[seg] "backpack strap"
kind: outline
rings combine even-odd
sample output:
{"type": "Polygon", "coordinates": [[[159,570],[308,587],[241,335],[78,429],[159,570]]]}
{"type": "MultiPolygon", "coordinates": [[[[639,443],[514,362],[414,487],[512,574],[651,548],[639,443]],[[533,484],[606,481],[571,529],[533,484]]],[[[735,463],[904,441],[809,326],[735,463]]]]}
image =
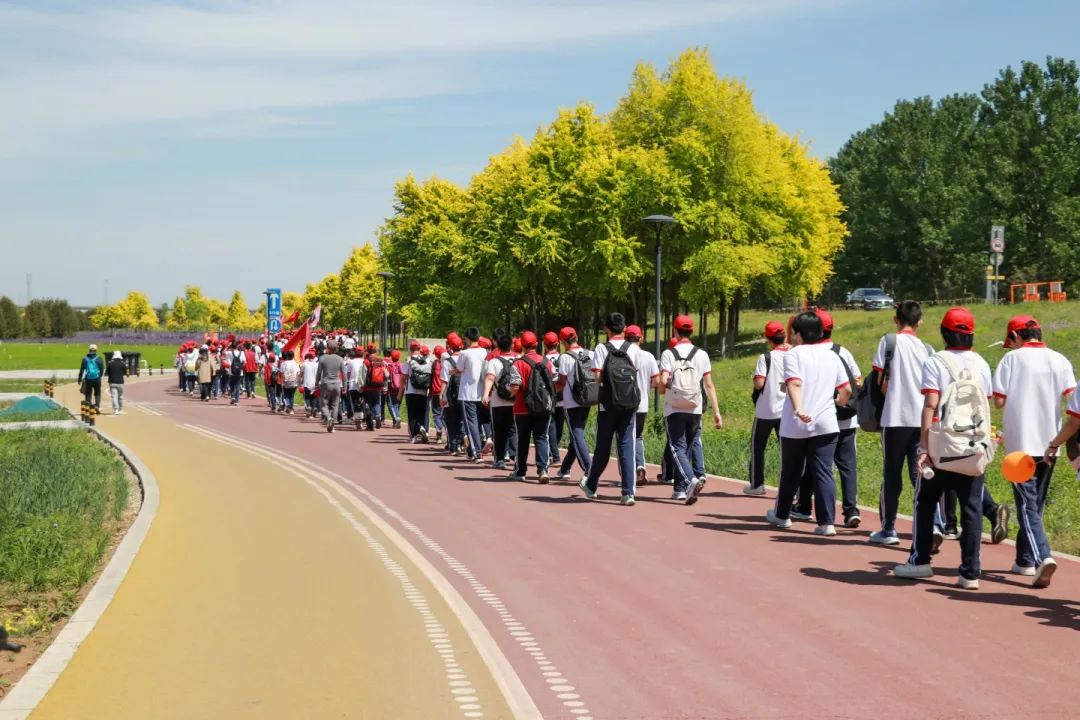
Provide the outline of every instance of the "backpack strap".
{"type": "Polygon", "coordinates": [[[854,393],[856,382],[851,369],[841,354],[842,346],[836,343],[834,343],[831,349],[837,356],[844,368],[848,379],[849,385],[852,389],[854,393]]]}
{"type": "Polygon", "coordinates": [[[895,350],[897,342],[897,333],[890,333],[885,336],[886,347],[885,345],[885,353],[883,373],[884,377],[888,378],[890,374],[891,362],[895,354],[895,350]]]}
{"type": "Polygon", "coordinates": [[[771,370],[772,358],[772,352],[768,350],[764,355],[765,362],[766,368],[766,379],[771,370]]]}
{"type": "Polygon", "coordinates": [[[684,359],[688,362],[692,360],[698,351],[699,347],[698,349],[695,345],[692,349],[688,356],[684,359]]]}
{"type": "Polygon", "coordinates": [[[960,377],[962,371],[955,359],[948,351],[942,351],[935,354],[933,357],[937,358],[949,373],[951,382],[956,382],[960,377]]]}

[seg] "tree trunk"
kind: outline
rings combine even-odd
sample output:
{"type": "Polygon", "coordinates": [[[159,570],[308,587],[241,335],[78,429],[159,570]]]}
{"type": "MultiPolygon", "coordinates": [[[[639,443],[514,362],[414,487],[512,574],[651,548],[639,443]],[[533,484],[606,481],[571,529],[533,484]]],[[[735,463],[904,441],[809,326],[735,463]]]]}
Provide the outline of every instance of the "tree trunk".
{"type": "Polygon", "coordinates": [[[718,333],[720,344],[720,358],[727,358],[728,340],[727,334],[725,330],[726,326],[727,310],[728,304],[726,299],[722,299],[720,303],[718,309],[719,322],[718,333]]]}
{"type": "Polygon", "coordinates": [[[703,309],[699,311],[699,330],[701,338],[702,349],[707,353],[708,349],[707,320],[707,312],[703,309]]]}

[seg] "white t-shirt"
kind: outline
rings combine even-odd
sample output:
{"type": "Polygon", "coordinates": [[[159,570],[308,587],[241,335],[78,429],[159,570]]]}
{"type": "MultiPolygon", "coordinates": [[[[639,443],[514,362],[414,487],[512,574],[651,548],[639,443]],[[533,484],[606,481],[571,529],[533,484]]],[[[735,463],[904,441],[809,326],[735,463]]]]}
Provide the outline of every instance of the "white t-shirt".
{"type": "Polygon", "coordinates": [[[562,401],[565,409],[581,407],[573,398],[572,390],[575,382],[577,358],[582,352],[585,356],[586,372],[590,372],[592,367],[592,357],[589,351],[580,347],[573,347],[567,352],[561,355],[558,360],[558,374],[565,382],[562,392],[562,401]]]}
{"type": "Polygon", "coordinates": [[[1069,416],[1080,418],[1080,386],[1079,384],[1069,396],[1066,405],[1066,412],[1069,416]]]}
{"type": "Polygon", "coordinates": [[[641,400],[638,410],[639,414],[648,412],[652,394],[652,390],[650,386],[652,379],[657,377],[660,373],[659,365],[653,355],[644,350],[640,355],[640,362],[637,367],[637,375],[638,385],[641,396],[641,400]]]}
{"type": "MultiPolygon", "coordinates": [[[[631,343],[620,336],[609,341],[615,347],[625,351],[636,370],[640,366],[641,360],[641,356],[645,354],[635,343],[631,343]]],[[[605,343],[601,343],[593,350],[592,361],[594,371],[602,372],[608,353],[605,343]]],[[[598,407],[600,411],[606,411],[602,401],[598,407]]]]}
{"type": "Polygon", "coordinates": [[[435,360],[433,356],[429,356],[425,359],[421,355],[402,363],[402,374],[406,376],[407,380],[405,394],[428,395],[430,388],[420,389],[415,387],[412,383],[412,364],[415,363],[419,366],[427,368],[429,374],[433,377],[435,360]]]}
{"type": "Polygon", "coordinates": [[[799,345],[784,353],[783,376],[784,383],[797,379],[802,383],[802,410],[811,417],[810,423],[803,423],[795,414],[790,392],[786,396],[781,418],[780,433],[781,438],[802,439],[835,433],[839,431],[835,408],[834,393],[849,384],[841,359],[831,348],[831,344],[799,345]]]}
{"type": "Polygon", "coordinates": [[[310,359],[312,360],[306,360],[302,363],[303,377],[303,387],[313,390],[315,388],[318,364],[316,360],[310,359]]]}
{"type": "Polygon", "coordinates": [[[489,351],[479,346],[475,346],[461,352],[457,362],[461,373],[459,395],[459,400],[463,401],[478,402],[480,398],[484,369],[485,360],[489,351]]]}
{"type": "MultiPolygon", "coordinates": [[[[969,350],[947,350],[957,362],[960,368],[967,368],[971,373],[974,380],[980,383],[987,397],[992,396],[992,384],[991,373],[988,363],[976,352],[969,350]]],[[[932,356],[924,362],[921,384],[921,393],[925,395],[933,393],[941,394],[953,383],[946,366],[940,361],[932,356]]]]}
{"type": "Polygon", "coordinates": [[[1060,430],[1061,399],[1074,391],[1076,383],[1072,365],[1066,357],[1040,343],[1030,343],[1006,353],[995,370],[993,378],[993,395],[1006,400],[1003,412],[1003,433],[1007,452],[1022,451],[1034,457],[1041,457],[1049,443],[1060,430]]]}
{"type": "Polygon", "coordinates": [[[499,379],[505,371],[506,372],[517,356],[512,353],[508,353],[500,357],[492,358],[486,362],[485,376],[492,378],[493,382],[492,391],[490,397],[490,407],[511,407],[516,403],[514,399],[505,399],[499,396],[496,389],[499,379]]]}
{"type": "MultiPolygon", "coordinates": [[[[932,353],[928,351],[926,345],[910,329],[897,333],[894,353],[888,370],[889,375],[881,421],[881,427],[921,427],[921,417],[923,402],[920,392],[923,366],[926,360],[932,353]]],[[[873,367],[880,371],[884,368],[886,340],[882,337],[873,360],[873,367]]]]}
{"type": "Polygon", "coordinates": [[[361,390],[366,381],[366,369],[363,358],[358,357],[350,359],[346,362],[346,374],[348,382],[348,388],[350,391],[355,390],[361,390]]]}
{"type": "Polygon", "coordinates": [[[351,336],[346,336],[342,342],[342,347],[347,350],[355,349],[356,345],[356,340],[351,336]]]}
{"type": "Polygon", "coordinates": [[[754,378],[764,378],[764,384],[755,406],[755,417],[764,420],[775,420],[781,418],[783,407],[787,396],[779,390],[782,379],[784,359],[787,349],[774,348],[768,352],[771,357],[767,368],[766,354],[759,355],[756,366],[754,378]]]}
{"type": "MultiPolygon", "coordinates": [[[[850,370],[852,379],[856,379],[861,375],[860,370],[853,356],[847,348],[841,345],[839,351],[840,358],[847,366],[850,370]]],[[[858,426],[858,420],[857,415],[844,420],[838,420],[838,426],[840,430],[856,429],[858,426]]],[[[831,351],[836,352],[834,348],[835,344],[830,341],[822,343],[829,347],[831,351]]],[[[853,393],[857,390],[853,385],[852,391],[853,393]]]]}
{"type": "Polygon", "coordinates": [[[281,363],[280,368],[282,379],[282,383],[284,387],[293,388],[297,387],[301,378],[301,370],[299,364],[294,360],[286,360],[281,363]]]}
{"type": "MultiPolygon", "coordinates": [[[[672,373],[676,366],[676,352],[681,359],[686,359],[695,349],[691,342],[678,343],[675,349],[665,349],[661,355],[659,366],[661,372],[672,373]]],[[[711,373],[711,365],[707,353],[699,348],[691,361],[701,379],[711,373]]],[[[702,392],[697,403],[692,411],[674,409],[671,405],[672,399],[671,393],[665,394],[664,409],[665,417],[678,412],[687,412],[700,415],[703,411],[703,405],[704,393],[702,392]]]]}

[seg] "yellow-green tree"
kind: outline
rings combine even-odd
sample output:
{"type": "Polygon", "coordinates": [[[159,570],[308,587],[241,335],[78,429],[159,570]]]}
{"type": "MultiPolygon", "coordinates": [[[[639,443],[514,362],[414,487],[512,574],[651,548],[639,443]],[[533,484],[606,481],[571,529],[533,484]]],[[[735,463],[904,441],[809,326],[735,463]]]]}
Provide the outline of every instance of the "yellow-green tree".
{"type": "Polygon", "coordinates": [[[180,331],[188,329],[190,321],[187,315],[186,306],[186,301],[182,298],[176,298],[171,312],[169,313],[166,326],[168,330],[180,331]]]}
{"type": "Polygon", "coordinates": [[[157,329],[159,325],[157,315],[153,308],[147,295],[136,291],[128,292],[126,297],[117,303],[97,308],[90,319],[91,325],[96,328],[117,328],[141,330],[157,329]]]}

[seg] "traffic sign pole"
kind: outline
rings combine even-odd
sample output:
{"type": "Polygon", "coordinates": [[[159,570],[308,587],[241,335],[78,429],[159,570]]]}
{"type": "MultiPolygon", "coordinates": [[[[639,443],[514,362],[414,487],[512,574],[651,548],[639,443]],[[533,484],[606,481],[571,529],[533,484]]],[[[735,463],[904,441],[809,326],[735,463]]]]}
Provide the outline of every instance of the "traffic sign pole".
{"type": "Polygon", "coordinates": [[[265,291],[267,299],[267,321],[266,326],[268,336],[281,331],[282,327],[282,323],[281,288],[272,288],[265,291]]]}

